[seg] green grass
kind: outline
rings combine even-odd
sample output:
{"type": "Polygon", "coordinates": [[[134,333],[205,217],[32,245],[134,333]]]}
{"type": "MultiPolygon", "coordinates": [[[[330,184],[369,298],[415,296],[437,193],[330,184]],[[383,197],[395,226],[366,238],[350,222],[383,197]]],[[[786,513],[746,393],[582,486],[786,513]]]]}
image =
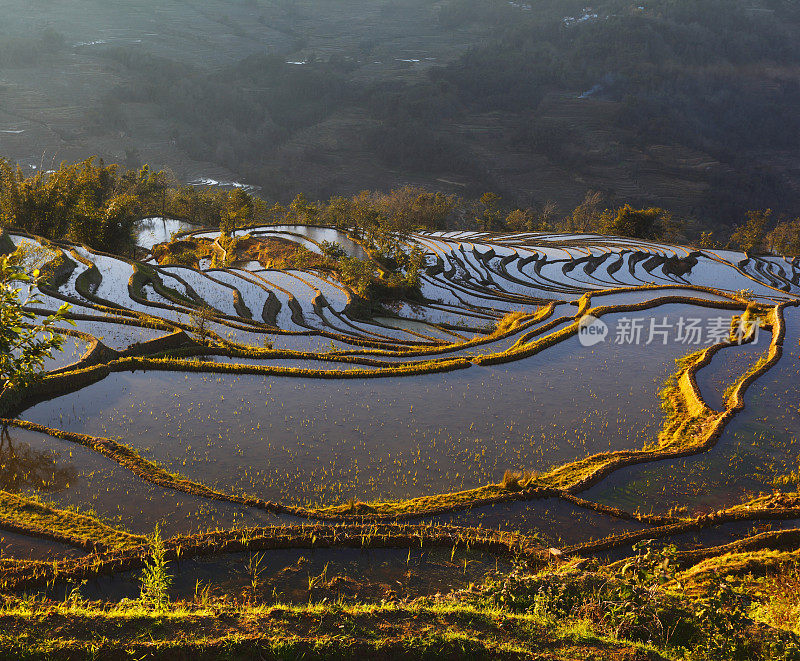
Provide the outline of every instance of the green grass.
{"type": "Polygon", "coordinates": [[[93,550],[120,549],[142,544],[143,538],[108,526],[100,521],[94,516],[65,509],[59,509],[44,503],[31,496],[26,497],[0,490],[0,527],[66,543],[81,548],[93,550]]]}
{"type": "MultiPolygon", "coordinates": [[[[89,602],[74,593],[61,601],[32,597],[6,597],[0,604],[0,654],[7,658],[115,658],[198,659],[345,659],[365,655],[386,659],[501,659],[651,661],[670,659],[688,661],[793,661],[800,652],[793,622],[800,598],[790,587],[798,583],[796,565],[788,565],[786,556],[771,559],[777,572],[760,579],[747,578],[739,583],[731,598],[720,599],[719,577],[698,588],[683,573],[676,576],[687,584],[660,586],[662,555],[656,554],[650,564],[642,554],[636,562],[637,571],[604,567],[577,570],[575,565],[555,565],[535,574],[519,569],[463,591],[406,601],[363,602],[358,600],[297,603],[242,601],[228,597],[173,602],[167,610],[153,608],[143,601],[89,602]],[[746,595],[753,605],[748,606],[735,595],[746,595]]],[[[734,564],[729,558],[717,562],[725,577],[723,563],[734,564]]]]}
{"type": "Polygon", "coordinates": [[[5,624],[0,635],[0,654],[16,658],[91,658],[90,654],[122,656],[122,649],[140,658],[178,658],[235,659],[239,658],[292,659],[307,658],[344,659],[367,654],[381,658],[426,659],[576,659],[580,658],[649,659],[646,646],[599,635],[582,623],[555,625],[532,614],[515,613],[490,605],[473,604],[446,598],[415,603],[359,604],[311,603],[301,606],[285,604],[236,606],[213,602],[205,606],[178,602],[165,612],[154,612],[137,603],[119,605],[79,602],[39,602],[28,600],[9,600],[0,611],[0,619],[5,624]]]}

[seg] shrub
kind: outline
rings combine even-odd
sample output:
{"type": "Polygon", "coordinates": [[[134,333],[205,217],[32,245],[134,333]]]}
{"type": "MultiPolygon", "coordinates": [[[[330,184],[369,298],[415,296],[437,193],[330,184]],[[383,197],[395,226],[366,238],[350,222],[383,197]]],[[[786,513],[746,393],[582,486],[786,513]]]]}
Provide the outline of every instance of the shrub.
{"type": "Polygon", "coordinates": [[[329,257],[336,260],[340,259],[346,256],[346,253],[342,247],[337,242],[322,241],[320,245],[324,254],[329,257]]]}
{"type": "Polygon", "coordinates": [[[192,330],[201,343],[205,343],[209,336],[209,328],[215,311],[207,305],[203,305],[193,311],[190,315],[192,330]]]}
{"type": "Polygon", "coordinates": [[[497,323],[495,327],[495,331],[498,335],[504,333],[510,330],[523,319],[527,316],[524,311],[513,311],[515,312],[510,312],[501,318],[497,323]]]}
{"type": "Polygon", "coordinates": [[[172,576],[167,572],[166,550],[160,532],[159,526],[157,524],[150,541],[151,555],[149,559],[145,561],[145,567],[140,578],[140,601],[145,605],[156,610],[165,610],[169,603],[169,589],[172,583],[172,576]]]}

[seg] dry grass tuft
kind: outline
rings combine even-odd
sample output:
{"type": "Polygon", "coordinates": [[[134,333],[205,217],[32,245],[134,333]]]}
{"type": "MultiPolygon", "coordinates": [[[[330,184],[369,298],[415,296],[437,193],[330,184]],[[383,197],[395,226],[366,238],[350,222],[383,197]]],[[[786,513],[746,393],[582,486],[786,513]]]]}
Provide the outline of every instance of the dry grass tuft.
{"type": "Polygon", "coordinates": [[[521,471],[514,471],[506,470],[503,477],[501,484],[504,489],[508,491],[521,491],[534,481],[538,474],[535,472],[527,470],[521,471]]]}
{"type": "Polygon", "coordinates": [[[511,330],[520,323],[530,316],[529,314],[523,311],[515,311],[507,314],[498,321],[495,327],[495,334],[502,334],[511,330]]]}

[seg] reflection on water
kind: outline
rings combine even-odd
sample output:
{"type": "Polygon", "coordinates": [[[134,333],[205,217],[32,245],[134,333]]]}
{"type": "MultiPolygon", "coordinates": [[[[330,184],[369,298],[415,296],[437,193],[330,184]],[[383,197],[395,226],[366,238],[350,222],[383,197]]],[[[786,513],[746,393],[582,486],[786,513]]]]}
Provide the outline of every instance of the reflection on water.
{"type": "MultiPolygon", "coordinates": [[[[272,232],[283,238],[292,239],[284,234],[289,233],[299,235],[319,244],[323,242],[338,243],[348,255],[364,260],[369,259],[369,255],[360,244],[353,240],[346,232],[332,228],[290,224],[288,225],[269,225],[246,228],[238,231],[242,233],[248,233],[255,237],[268,237],[272,232]]],[[[217,237],[220,232],[213,230],[196,233],[197,238],[212,239],[217,237]]]]}
{"type": "Polygon", "coordinates": [[[697,384],[704,399],[711,408],[722,412],[725,408],[725,391],[751,368],[768,349],[771,338],[769,333],[762,332],[757,343],[730,346],[724,349],[716,354],[710,364],[700,369],[696,376],[697,384]]]}
{"type": "MultiPolygon", "coordinates": [[[[266,231],[279,231],[295,233],[306,237],[318,243],[325,241],[331,243],[338,243],[347,254],[358,259],[369,259],[369,255],[360,244],[352,240],[346,232],[331,228],[300,225],[275,225],[262,228],[266,231]]],[[[246,230],[252,232],[255,230],[246,230]]]]}
{"type": "Polygon", "coordinates": [[[0,558],[11,558],[27,560],[52,560],[64,558],[76,558],[85,555],[84,551],[56,542],[4,531],[0,531],[0,558]]]}
{"type": "MultiPolygon", "coordinates": [[[[26,418],[51,426],[97,435],[119,436],[149,456],[188,477],[229,489],[247,490],[269,499],[294,502],[405,497],[468,488],[499,480],[506,469],[532,468],[539,469],[609,449],[640,448],[656,436],[662,418],[656,406],[658,390],[675,367],[673,360],[688,352],[684,345],[616,346],[581,347],[575,337],[532,357],[497,367],[476,367],[441,375],[349,381],[334,381],[279,377],[212,375],[159,372],[115,373],[91,387],[38,405],[25,413],[26,418]]],[[[687,306],[660,307],[657,315],[686,313],[687,306]]],[[[691,308],[692,316],[719,316],[721,311],[691,308]]]]}
{"type": "Polygon", "coordinates": [[[150,534],[158,522],[165,535],[189,534],[219,527],[273,525],[293,522],[287,517],[279,518],[263,511],[243,508],[166,489],[147,483],[113,461],[75,443],[22,429],[9,429],[13,449],[18,455],[22,446],[34,457],[42,457],[52,462],[32,480],[31,473],[25,473],[24,464],[18,469],[12,463],[2,473],[2,478],[8,486],[0,487],[10,491],[15,483],[22,492],[33,492],[45,502],[58,508],[73,507],[81,511],[91,510],[110,524],[140,534],[150,534]],[[58,489],[42,487],[43,481],[52,484],[52,474],[70,476],[58,482],[58,489]]]}
{"type": "MultiPolygon", "coordinates": [[[[256,601],[306,603],[310,601],[356,599],[360,601],[418,597],[461,588],[482,580],[489,574],[510,568],[509,559],[485,556],[458,548],[452,555],[449,549],[357,549],[338,549],[292,550],[271,550],[258,553],[236,553],[214,558],[203,558],[172,563],[169,570],[176,575],[169,595],[174,599],[192,599],[199,587],[208,587],[212,596],[230,595],[249,598],[256,601]]],[[[92,599],[120,600],[139,597],[139,572],[128,572],[92,580],[82,588],[82,594],[92,599]]],[[[67,588],[60,586],[50,593],[61,597],[67,588]]]]}
{"type": "Polygon", "coordinates": [[[180,220],[156,217],[144,219],[136,225],[137,230],[136,245],[149,250],[159,243],[169,242],[174,234],[180,231],[193,229],[197,229],[197,226],[180,220]]]}
{"type": "Polygon", "coordinates": [[[62,368],[72,364],[80,360],[87,350],[87,343],[84,339],[69,336],[65,336],[61,350],[54,351],[52,356],[45,359],[43,367],[44,371],[50,371],[62,368]]]}
{"type": "Polygon", "coordinates": [[[7,426],[0,429],[0,490],[16,493],[32,489],[48,492],[61,492],[76,479],[77,471],[74,465],[64,460],[58,452],[35,450],[27,443],[15,440],[7,426]]]}
{"type": "Polygon", "coordinates": [[[641,530],[647,526],[637,521],[619,519],[576,506],[569,502],[556,498],[528,501],[514,501],[438,516],[431,519],[434,523],[505,530],[530,535],[538,535],[548,546],[562,547],[608,536],[641,530]]]}
{"type": "Polygon", "coordinates": [[[728,425],[713,449],[703,454],[675,461],[652,463],[621,470],[586,493],[585,497],[624,507],[640,506],[645,510],[653,509],[660,511],[685,504],[693,511],[704,512],[721,508],[740,501],[750,495],[772,491],[781,477],[797,472],[800,431],[800,393],[798,389],[798,372],[800,368],[800,312],[795,308],[786,308],[787,331],[782,359],[751,386],[745,396],[745,408],[728,425]]]}

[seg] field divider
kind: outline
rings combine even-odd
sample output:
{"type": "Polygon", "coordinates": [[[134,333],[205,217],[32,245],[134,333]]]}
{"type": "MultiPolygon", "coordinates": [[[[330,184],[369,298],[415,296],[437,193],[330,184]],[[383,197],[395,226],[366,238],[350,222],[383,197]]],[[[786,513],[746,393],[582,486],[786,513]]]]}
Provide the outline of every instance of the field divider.
{"type": "Polygon", "coordinates": [[[27,536],[57,542],[90,552],[103,552],[141,544],[145,538],[108,526],[93,516],[69,510],[60,509],[32,498],[0,490],[0,529],[27,536]]]}
{"type": "MultiPolygon", "coordinates": [[[[703,515],[667,525],[610,536],[598,540],[594,540],[564,547],[560,550],[567,555],[590,555],[631,545],[642,540],[652,540],[672,537],[689,532],[694,532],[731,523],[754,521],[779,521],[800,519],[800,500],[795,507],[775,509],[725,510],[703,515]]],[[[687,552],[687,557],[695,557],[694,552],[687,552]]],[[[696,554],[698,560],[705,556],[696,554]]]]}
{"type": "MultiPolygon", "coordinates": [[[[328,525],[310,525],[278,526],[209,532],[188,536],[180,536],[165,540],[165,559],[170,562],[233,553],[288,549],[346,548],[360,549],[393,548],[458,548],[468,551],[523,558],[539,567],[547,563],[547,553],[538,538],[507,532],[452,526],[385,524],[350,524],[328,525]]],[[[81,558],[47,562],[5,560],[0,563],[0,590],[13,591],[33,589],[68,581],[76,581],[143,568],[152,552],[148,542],[134,547],[93,553],[81,558]]]]}
{"type": "MultiPolygon", "coordinates": [[[[276,513],[323,520],[406,520],[515,500],[527,500],[557,496],[562,492],[575,494],[589,487],[619,468],[636,464],[697,454],[711,447],[726,424],[744,404],[742,396],[748,385],[779,360],[785,329],[782,310],[786,303],[781,303],[768,314],[773,330],[769,358],[741,380],[731,395],[729,408],[722,414],[703,409],[709,416],[691,436],[673,447],[669,438],[663,448],[603,453],[556,468],[542,476],[536,476],[526,488],[511,491],[500,485],[491,485],[456,493],[420,497],[398,503],[358,503],[315,509],[283,505],[251,497],[225,494],[172,474],[140,456],[117,441],[52,429],[23,420],[0,419],[0,423],[27,428],[79,443],[111,458],[143,478],[156,484],[205,497],[268,510],[276,513]]],[[[109,372],[142,369],[160,369],[203,372],[268,374],[325,378],[358,378],[444,371],[469,367],[471,363],[466,359],[387,370],[301,370],[261,366],[247,366],[160,359],[128,357],[81,371],[88,380],[95,382],[109,372]]],[[[665,301],[671,302],[682,297],[668,297],[629,306],[633,309],[647,309],[665,301]]],[[[700,301],[711,308],[741,308],[736,303],[700,301]]],[[[687,368],[693,375],[703,360],[695,360],[687,368]]],[[[600,312],[620,311],[618,307],[595,308],[600,312]]],[[[704,352],[705,359],[710,360],[712,347],[704,352]]]]}
{"type": "MultiPolygon", "coordinates": [[[[515,345],[505,351],[476,357],[475,362],[483,366],[496,365],[532,356],[578,333],[582,317],[591,315],[597,318],[610,314],[644,311],[670,304],[687,304],[717,309],[732,310],[739,310],[745,307],[741,302],[733,301],[713,301],[677,295],[661,297],[636,303],[606,306],[589,307],[591,298],[590,294],[584,294],[579,301],[579,309],[574,317],[575,321],[565,328],[530,343],[530,336],[522,336],[515,345]]],[[[569,317],[563,317],[561,321],[569,320],[569,317]]]]}

